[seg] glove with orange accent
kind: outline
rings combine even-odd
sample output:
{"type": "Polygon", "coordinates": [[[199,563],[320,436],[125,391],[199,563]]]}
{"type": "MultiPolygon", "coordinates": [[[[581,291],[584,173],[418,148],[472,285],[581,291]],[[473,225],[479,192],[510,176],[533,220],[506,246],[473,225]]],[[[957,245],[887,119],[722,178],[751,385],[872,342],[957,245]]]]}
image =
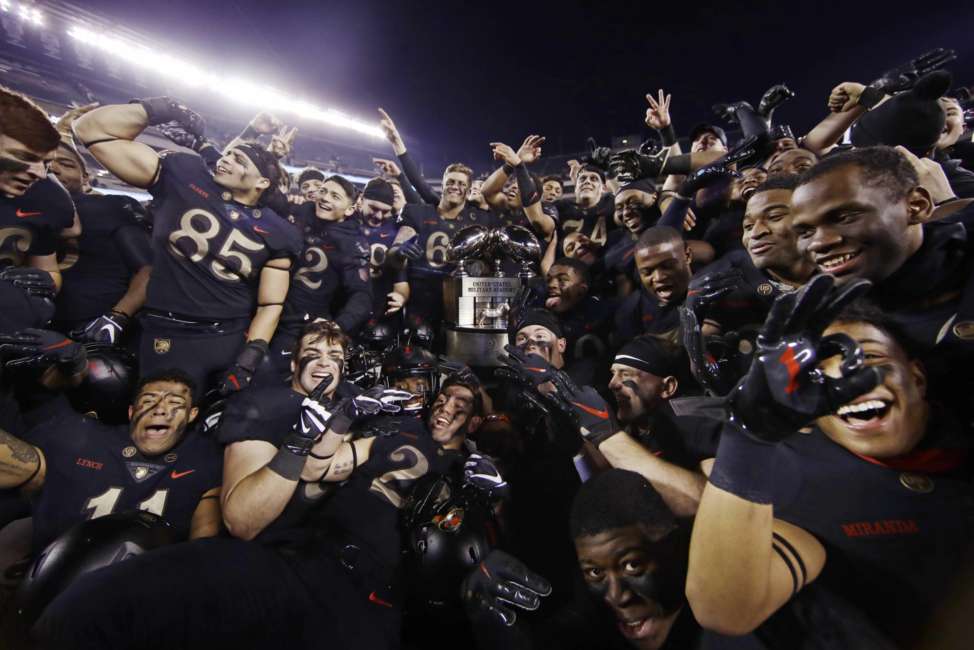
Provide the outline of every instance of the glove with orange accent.
{"type": "Polygon", "coordinates": [[[564,371],[558,370],[551,374],[550,380],[556,390],[545,394],[546,399],[552,406],[554,411],[561,415],[566,425],[574,426],[583,438],[597,447],[605,440],[621,430],[613,414],[604,398],[591,386],[578,386],[564,371]]]}
{"type": "Polygon", "coordinates": [[[0,358],[11,359],[4,364],[9,368],[20,367],[29,368],[45,367],[55,364],[62,373],[71,376],[77,375],[87,367],[86,351],[82,344],[53,331],[30,328],[13,334],[0,336],[0,358]]]}
{"type": "Polygon", "coordinates": [[[553,588],[543,577],[531,571],[516,558],[502,551],[495,549],[468,575],[463,584],[461,593],[468,616],[475,623],[500,624],[508,628],[516,624],[517,616],[515,607],[527,611],[537,610],[541,603],[540,599],[551,594],[553,588]]]}
{"type": "Polygon", "coordinates": [[[748,372],[727,397],[730,423],[761,442],[777,442],[810,424],[817,418],[835,412],[838,408],[875,387],[881,378],[878,368],[865,366],[863,350],[854,339],[842,333],[823,336],[823,332],[845,306],[868,290],[871,285],[868,281],[856,281],[838,290],[831,275],[819,275],[795,293],[782,295],[775,302],[758,336],[754,359],[748,372]],[[836,355],[841,356],[841,377],[831,377],[820,369],[821,361],[836,355]]]}
{"type": "Polygon", "coordinates": [[[247,342],[234,363],[224,374],[219,385],[219,391],[221,395],[225,396],[244,389],[249,386],[257,369],[269,350],[269,344],[265,341],[259,339],[247,342]]]}

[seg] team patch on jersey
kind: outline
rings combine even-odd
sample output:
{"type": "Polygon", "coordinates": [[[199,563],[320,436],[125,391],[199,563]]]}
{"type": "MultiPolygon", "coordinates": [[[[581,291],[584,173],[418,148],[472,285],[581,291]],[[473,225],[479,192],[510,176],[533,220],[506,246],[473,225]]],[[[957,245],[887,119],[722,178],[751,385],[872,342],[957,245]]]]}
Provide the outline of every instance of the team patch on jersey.
{"type": "Polygon", "coordinates": [[[178,456],[175,452],[168,452],[164,457],[164,462],[168,464],[176,463],[178,456]]]}
{"type": "Polygon", "coordinates": [[[141,482],[153,476],[166,468],[162,465],[153,464],[141,462],[126,462],[126,466],[133,479],[137,482],[141,482]]]}
{"type": "Polygon", "coordinates": [[[758,293],[763,296],[767,296],[772,294],[773,288],[771,284],[767,283],[761,283],[757,288],[758,293]]]}
{"type": "Polygon", "coordinates": [[[153,344],[153,348],[155,353],[160,354],[164,354],[168,353],[171,349],[171,340],[167,338],[155,338],[153,344]]]}
{"type": "Polygon", "coordinates": [[[900,483],[905,487],[911,491],[924,494],[932,492],[934,488],[934,482],[926,475],[905,472],[900,475],[900,483]]]}
{"type": "Polygon", "coordinates": [[[136,447],[131,445],[126,447],[122,451],[123,457],[128,458],[134,457],[136,455],[137,451],[136,447]]]}

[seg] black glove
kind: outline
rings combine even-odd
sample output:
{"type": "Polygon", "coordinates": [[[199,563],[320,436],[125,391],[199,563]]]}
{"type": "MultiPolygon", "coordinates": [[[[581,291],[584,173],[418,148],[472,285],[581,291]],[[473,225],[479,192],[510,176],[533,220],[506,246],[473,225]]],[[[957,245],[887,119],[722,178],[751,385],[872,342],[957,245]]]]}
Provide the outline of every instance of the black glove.
{"type": "Polygon", "coordinates": [[[504,346],[509,356],[499,358],[503,365],[495,369],[495,375],[512,382],[531,391],[541,384],[548,382],[557,370],[538,354],[526,354],[519,348],[510,344],[504,346]]]}
{"type": "Polygon", "coordinates": [[[528,309],[536,305],[537,301],[533,290],[526,282],[520,289],[510,304],[510,310],[508,313],[508,318],[509,328],[516,329],[521,319],[528,309]]]}
{"type": "Polygon", "coordinates": [[[439,355],[437,365],[437,371],[441,374],[447,377],[455,377],[466,383],[469,383],[480,386],[480,380],[469,366],[461,362],[453,360],[444,355],[439,355]]]}
{"type": "Polygon", "coordinates": [[[6,281],[21,289],[32,297],[54,299],[56,292],[56,286],[50,273],[39,269],[28,267],[8,267],[0,271],[0,280],[6,281]]]}
{"type": "Polygon", "coordinates": [[[710,187],[730,178],[740,177],[740,173],[728,169],[725,163],[717,162],[699,169],[689,175],[681,185],[678,190],[679,195],[686,198],[692,198],[698,190],[710,187]]]}
{"type": "Polygon", "coordinates": [[[735,164],[743,166],[765,159],[768,155],[771,143],[769,133],[763,131],[763,133],[749,136],[740,142],[714,164],[719,164],[725,167],[735,164]]]}
{"type": "Polygon", "coordinates": [[[822,416],[834,413],[838,408],[875,387],[882,376],[877,368],[864,366],[864,355],[859,345],[845,333],[822,337],[824,330],[845,305],[866,292],[872,284],[867,281],[856,281],[839,290],[834,289],[834,277],[820,274],[798,292],[781,296],[775,302],[757,339],[757,349],[750,370],[728,397],[730,421],[755,439],[767,442],[777,442],[822,416]],[[837,354],[842,357],[840,378],[828,377],[818,367],[820,361],[837,354]]]}
{"type": "Polygon", "coordinates": [[[641,179],[658,177],[661,173],[670,151],[667,147],[652,155],[643,155],[633,150],[626,150],[611,155],[608,164],[608,176],[616,178],[620,183],[625,184],[641,179]]]}
{"type": "Polygon", "coordinates": [[[0,357],[11,360],[6,363],[6,367],[40,367],[56,364],[61,372],[69,376],[75,375],[86,369],[87,359],[83,345],[57,332],[31,328],[9,335],[0,335],[0,357]]]}
{"type": "Polygon", "coordinates": [[[936,48],[917,57],[902,65],[886,71],[877,79],[868,84],[868,88],[879,90],[886,94],[890,94],[910,89],[919,78],[934,70],[938,69],[957,58],[953,49],[936,48]]]}
{"type": "Polygon", "coordinates": [[[464,465],[464,483],[484,493],[491,498],[506,498],[509,493],[509,484],[501,475],[494,462],[490,457],[473,452],[467,459],[464,465]]]}
{"type": "Polygon", "coordinates": [[[423,249],[418,242],[418,236],[414,236],[401,244],[398,249],[401,256],[411,261],[416,261],[423,257],[424,253],[423,249]]]}
{"type": "Polygon", "coordinates": [[[462,586],[462,596],[468,616],[476,622],[499,623],[504,626],[513,626],[517,618],[515,607],[528,611],[535,611],[540,605],[540,598],[551,594],[551,585],[542,577],[531,571],[514,557],[495,549],[467,577],[462,586]]]}
{"type": "Polygon", "coordinates": [[[185,147],[197,152],[208,142],[205,137],[190,132],[180,124],[176,122],[168,122],[170,123],[161,124],[157,127],[164,135],[174,143],[180,146],[185,147]]]}
{"type": "Polygon", "coordinates": [[[613,413],[601,395],[591,386],[580,387],[561,369],[552,374],[551,381],[556,390],[543,395],[554,408],[552,415],[561,415],[564,423],[575,427],[584,439],[596,446],[620,430],[613,413]]]}
{"type": "Polygon", "coordinates": [[[744,107],[753,110],[753,107],[745,101],[733,103],[720,103],[712,106],[713,113],[719,118],[729,123],[734,124],[738,123],[737,110],[744,107]]]}
{"type": "Polygon", "coordinates": [[[612,151],[610,147],[599,146],[594,138],[590,137],[586,139],[589,151],[580,157],[581,162],[594,165],[604,170],[608,170],[610,159],[612,155],[612,151]]]}
{"type": "Polygon", "coordinates": [[[130,103],[137,103],[143,106],[148,116],[148,125],[153,126],[175,121],[189,133],[202,138],[205,133],[205,121],[201,115],[193,111],[183,104],[169,97],[163,96],[130,101],[130,103]]]}
{"type": "Polygon", "coordinates": [[[684,346],[687,351],[691,372],[699,384],[713,395],[726,395],[740,381],[740,376],[727,377],[719,359],[709,354],[701,328],[709,309],[743,282],[743,277],[738,268],[711,273],[694,280],[688,290],[685,302],[679,307],[682,335],[684,346]]]}
{"type": "Polygon", "coordinates": [[[286,448],[293,453],[300,456],[307,456],[313,446],[317,443],[328,428],[329,423],[332,419],[333,413],[328,411],[321,403],[322,394],[332,382],[333,375],[325,375],[314,389],[302,402],[302,409],[298,421],[292,429],[291,433],[286,436],[282,444],[286,448]]]}
{"type": "Polygon", "coordinates": [[[82,332],[79,338],[86,342],[117,344],[130,321],[129,315],[113,310],[109,314],[98,317],[89,323],[82,332]]]}
{"type": "Polygon", "coordinates": [[[235,362],[224,374],[219,386],[219,393],[224,396],[244,389],[248,387],[257,369],[269,350],[268,342],[259,339],[248,342],[238,356],[235,362]]]}
{"type": "Polygon", "coordinates": [[[766,120],[770,122],[773,112],[777,107],[786,101],[795,97],[797,95],[784,84],[777,84],[772,86],[764,93],[759,102],[757,112],[766,120]]]}
{"type": "Polygon", "coordinates": [[[380,386],[376,386],[361,394],[341,400],[332,411],[334,415],[331,428],[337,433],[343,434],[357,421],[382,413],[393,414],[400,412],[402,408],[400,404],[413,399],[413,394],[407,391],[380,386]]]}

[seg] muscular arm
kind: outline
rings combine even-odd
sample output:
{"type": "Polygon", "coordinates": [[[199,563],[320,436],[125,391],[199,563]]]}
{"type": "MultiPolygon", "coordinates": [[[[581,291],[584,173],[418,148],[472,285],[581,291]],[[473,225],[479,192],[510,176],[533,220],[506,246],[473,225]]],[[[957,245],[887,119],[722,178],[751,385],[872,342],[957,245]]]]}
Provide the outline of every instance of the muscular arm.
{"type": "Polygon", "coordinates": [[[310,455],[302,473],[301,480],[319,482],[337,482],[345,480],[355,468],[363,464],[369,457],[374,438],[367,438],[346,442],[342,437],[328,431],[322,439],[312,450],[315,455],[327,457],[323,459],[316,459],[310,455]]]}
{"type": "Polygon", "coordinates": [[[5,431],[0,428],[0,489],[20,488],[23,492],[32,492],[38,490],[43,485],[46,473],[46,460],[43,452],[39,449],[5,431]]]}
{"type": "Polygon", "coordinates": [[[504,185],[507,181],[509,177],[504,168],[500,167],[493,171],[485,181],[481,189],[482,194],[489,205],[495,207],[502,206],[503,201],[500,195],[504,185]]]}
{"type": "Polygon", "coordinates": [[[821,157],[827,150],[840,141],[845,131],[853,125],[858,118],[865,114],[866,109],[861,106],[857,105],[846,111],[837,113],[831,113],[810,130],[802,139],[802,146],[821,157]]]}
{"type": "Polygon", "coordinates": [[[222,519],[220,507],[220,488],[217,487],[205,492],[191,518],[189,539],[196,539],[216,536],[220,531],[222,519]]]}
{"type": "Polygon", "coordinates": [[[146,144],[135,142],[135,138],[147,127],[148,117],[144,108],[139,104],[121,104],[101,107],[93,110],[78,118],[73,124],[75,136],[103,166],[123,181],[137,187],[148,188],[155,182],[160,164],[159,155],[146,144]]]}
{"type": "Polygon", "coordinates": [[[290,281],[290,275],[288,271],[292,265],[289,259],[276,259],[267,262],[261,270],[258,292],[258,306],[248,329],[247,336],[248,341],[259,340],[270,341],[274,334],[283,309],[283,304],[286,298],[290,281]]]}
{"type": "Polygon", "coordinates": [[[625,432],[620,432],[602,441],[598,449],[612,467],[632,471],[640,474],[646,478],[660,494],[667,505],[678,517],[691,517],[696,513],[706,480],[701,473],[690,471],[661,459],[654,455],[625,432]]]}
{"type": "Polygon", "coordinates": [[[271,443],[260,440],[247,440],[232,443],[224,449],[224,471],[221,501],[223,521],[231,535],[246,540],[253,539],[282,513],[298,485],[298,481],[287,480],[266,466],[278,451],[271,443]]]}
{"type": "Polygon", "coordinates": [[[27,263],[30,267],[45,271],[50,274],[55,285],[55,289],[59,291],[62,285],[62,277],[58,266],[56,254],[52,253],[48,255],[34,255],[29,257],[27,263]]]}
{"type": "MultiPolygon", "coordinates": [[[[702,626],[724,634],[741,635],[751,632],[792,597],[795,584],[788,566],[772,545],[773,533],[777,533],[795,549],[806,569],[807,583],[816,578],[824,567],[825,549],[812,535],[798,527],[773,519],[773,506],[754,503],[707,483],[695,519],[691,541],[686,593],[695,617],[702,626]]],[[[775,543],[799,571],[793,553],[779,542],[775,543]]]]}

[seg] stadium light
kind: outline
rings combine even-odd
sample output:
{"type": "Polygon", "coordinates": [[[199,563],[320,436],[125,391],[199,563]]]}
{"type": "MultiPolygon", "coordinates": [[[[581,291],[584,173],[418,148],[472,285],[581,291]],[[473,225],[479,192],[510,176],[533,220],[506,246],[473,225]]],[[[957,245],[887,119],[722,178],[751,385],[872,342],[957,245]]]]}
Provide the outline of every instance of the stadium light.
{"type": "Polygon", "coordinates": [[[352,117],[334,108],[321,108],[306,100],[290,96],[275,88],[241,79],[227,78],[207,72],[202,68],[189,62],[129,40],[104,32],[96,32],[76,24],[66,31],[68,36],[80,42],[126,61],[135,66],[148,69],[192,87],[205,88],[235,102],[271,112],[292,114],[308,120],[319,121],[376,138],[385,138],[382,130],[376,125],[352,117]]]}
{"type": "Polygon", "coordinates": [[[8,0],[0,0],[0,11],[7,13],[16,12],[19,17],[22,21],[29,22],[37,26],[44,26],[44,20],[43,15],[39,9],[24,3],[16,5],[8,0]]]}

